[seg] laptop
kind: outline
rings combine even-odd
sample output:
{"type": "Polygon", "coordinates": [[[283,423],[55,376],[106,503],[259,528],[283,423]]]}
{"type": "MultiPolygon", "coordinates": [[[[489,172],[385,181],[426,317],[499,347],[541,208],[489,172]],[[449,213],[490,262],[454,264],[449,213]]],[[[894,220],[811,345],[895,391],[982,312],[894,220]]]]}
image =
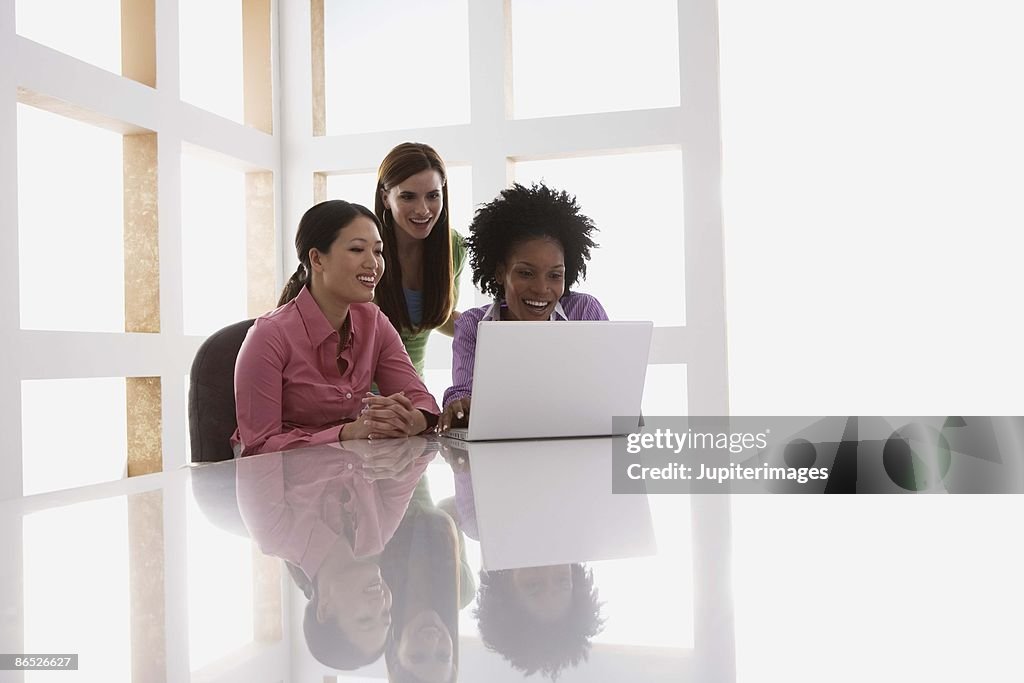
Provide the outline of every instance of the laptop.
{"type": "MultiPolygon", "coordinates": [[[[612,416],[639,416],[653,328],[651,321],[484,321],[478,323],[471,411],[467,428],[453,428],[444,433],[447,437],[468,441],[596,436],[614,435],[612,416]]],[[[620,431],[630,425],[619,424],[620,431]]]]}

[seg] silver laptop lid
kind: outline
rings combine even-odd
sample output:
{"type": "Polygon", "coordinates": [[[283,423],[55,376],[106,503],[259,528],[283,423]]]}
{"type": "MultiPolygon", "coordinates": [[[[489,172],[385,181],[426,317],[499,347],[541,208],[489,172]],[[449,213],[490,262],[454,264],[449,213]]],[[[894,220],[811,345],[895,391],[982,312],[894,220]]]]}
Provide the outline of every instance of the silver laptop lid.
{"type": "Polygon", "coordinates": [[[593,436],[612,434],[612,416],[639,415],[653,326],[651,321],[543,321],[537,322],[485,321],[478,324],[471,411],[467,439],[474,440],[593,436]]]}

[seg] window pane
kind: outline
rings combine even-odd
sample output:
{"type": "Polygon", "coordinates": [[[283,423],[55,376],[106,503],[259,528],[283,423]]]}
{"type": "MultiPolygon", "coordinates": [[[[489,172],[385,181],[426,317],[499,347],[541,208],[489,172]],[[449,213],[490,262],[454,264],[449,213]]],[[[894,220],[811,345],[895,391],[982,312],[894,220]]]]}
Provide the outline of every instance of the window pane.
{"type": "Polygon", "coordinates": [[[187,494],[187,515],[188,545],[187,549],[189,637],[190,670],[195,671],[222,658],[252,641],[254,632],[252,546],[248,538],[232,534],[215,526],[210,522],[199,508],[193,495],[190,481],[187,494]],[[230,577],[229,581],[210,580],[213,574],[219,577],[230,577]]]}
{"type": "Polygon", "coordinates": [[[20,280],[20,319],[22,329],[124,332],[124,284],[122,138],[118,134],[25,105],[18,104],[18,212],[20,280]]]}
{"type": "Polygon", "coordinates": [[[126,474],[127,456],[127,436],[126,387],[124,378],[107,378],[28,380],[22,381],[23,477],[25,495],[76,487],[123,478],[126,474]]]}
{"type": "Polygon", "coordinates": [[[121,0],[92,0],[86,3],[79,0],[16,0],[15,11],[17,34],[114,73],[121,74],[121,0]]]}
{"type": "Polygon", "coordinates": [[[245,174],[241,171],[192,154],[182,154],[182,223],[184,330],[185,334],[206,336],[231,323],[246,319],[247,309],[245,174]]]}
{"type": "Polygon", "coordinates": [[[648,365],[646,376],[641,410],[645,416],[683,416],[688,414],[687,399],[687,377],[685,364],[675,364],[667,365],[648,365]]]}
{"type": "Polygon", "coordinates": [[[659,326],[683,325],[685,321],[684,306],[683,193],[681,153],[677,151],[668,151],[522,162],[515,164],[516,180],[522,183],[544,180],[548,186],[575,194],[583,213],[591,218],[599,230],[594,237],[599,246],[592,254],[585,281],[577,284],[576,289],[597,297],[613,320],[652,320],[659,326]]]}
{"type": "Polygon", "coordinates": [[[799,0],[759,3],[722,0],[720,7],[723,179],[728,303],[730,406],[734,414],[873,415],[1024,414],[1024,356],[1019,350],[1024,318],[1015,314],[1024,285],[1020,256],[1024,251],[1024,125],[1024,92],[1021,88],[1024,41],[1020,40],[1021,4],[999,0],[980,0],[967,5],[894,0],[834,3],[799,0]]]}
{"type": "Polygon", "coordinates": [[[439,337],[447,342],[446,344],[448,353],[447,360],[448,367],[444,368],[426,368],[424,371],[424,382],[428,390],[433,396],[437,402],[438,406],[442,406],[444,393],[452,384],[452,375],[450,367],[451,363],[451,339],[438,333],[432,335],[431,340],[435,337],[439,337]]]}
{"type": "Polygon", "coordinates": [[[127,507],[125,498],[111,498],[47,510],[28,515],[23,519],[25,652],[80,653],[79,670],[69,678],[66,672],[26,672],[25,682],[66,680],[131,681],[131,639],[127,507]]]}
{"type": "Polygon", "coordinates": [[[241,0],[212,2],[201,0],[179,0],[180,96],[182,100],[234,121],[243,122],[242,4],[241,0]]]}
{"type": "Polygon", "coordinates": [[[370,3],[351,0],[326,0],[324,4],[326,130],[329,135],[459,124],[469,122],[469,90],[467,0],[434,0],[428,3],[415,0],[376,0],[370,3]]]}
{"type": "Polygon", "coordinates": [[[588,0],[511,0],[514,104],[515,118],[526,118],[678,106],[680,102],[677,0],[647,0],[629,3],[595,3],[588,0]]]}
{"type": "Polygon", "coordinates": [[[376,178],[376,172],[365,172],[361,173],[350,173],[327,176],[327,199],[340,199],[362,205],[373,211],[375,198],[374,193],[376,178]]]}

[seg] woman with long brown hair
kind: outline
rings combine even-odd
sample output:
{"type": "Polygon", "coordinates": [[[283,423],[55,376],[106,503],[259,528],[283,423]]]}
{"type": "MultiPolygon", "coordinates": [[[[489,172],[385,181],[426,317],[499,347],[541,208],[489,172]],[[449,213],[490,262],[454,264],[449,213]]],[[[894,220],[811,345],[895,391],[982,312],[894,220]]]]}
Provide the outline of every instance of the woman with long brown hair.
{"type": "Polygon", "coordinates": [[[422,377],[426,343],[430,332],[436,329],[449,336],[454,335],[454,324],[460,313],[456,310],[458,279],[466,258],[462,237],[451,229],[446,170],[443,160],[433,148],[423,143],[403,143],[391,150],[379,166],[374,210],[381,223],[386,267],[374,300],[399,332],[415,369],[422,377]]]}

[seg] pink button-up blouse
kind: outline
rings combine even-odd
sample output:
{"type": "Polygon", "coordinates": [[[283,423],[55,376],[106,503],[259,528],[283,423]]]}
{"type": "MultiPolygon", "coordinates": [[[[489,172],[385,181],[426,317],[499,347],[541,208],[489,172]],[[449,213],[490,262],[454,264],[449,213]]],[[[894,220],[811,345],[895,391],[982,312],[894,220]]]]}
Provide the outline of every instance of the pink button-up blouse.
{"type": "Polygon", "coordinates": [[[342,424],[358,417],[363,405],[361,401],[375,381],[382,395],[404,392],[416,408],[435,415],[439,412],[436,402],[414,370],[397,331],[377,306],[371,303],[352,304],[349,309],[350,335],[344,348],[338,355],[339,333],[328,321],[307,288],[302,288],[296,298],[273,311],[256,319],[241,347],[236,362],[234,384],[238,427],[231,441],[242,455],[279,451],[337,441],[342,424]]]}

